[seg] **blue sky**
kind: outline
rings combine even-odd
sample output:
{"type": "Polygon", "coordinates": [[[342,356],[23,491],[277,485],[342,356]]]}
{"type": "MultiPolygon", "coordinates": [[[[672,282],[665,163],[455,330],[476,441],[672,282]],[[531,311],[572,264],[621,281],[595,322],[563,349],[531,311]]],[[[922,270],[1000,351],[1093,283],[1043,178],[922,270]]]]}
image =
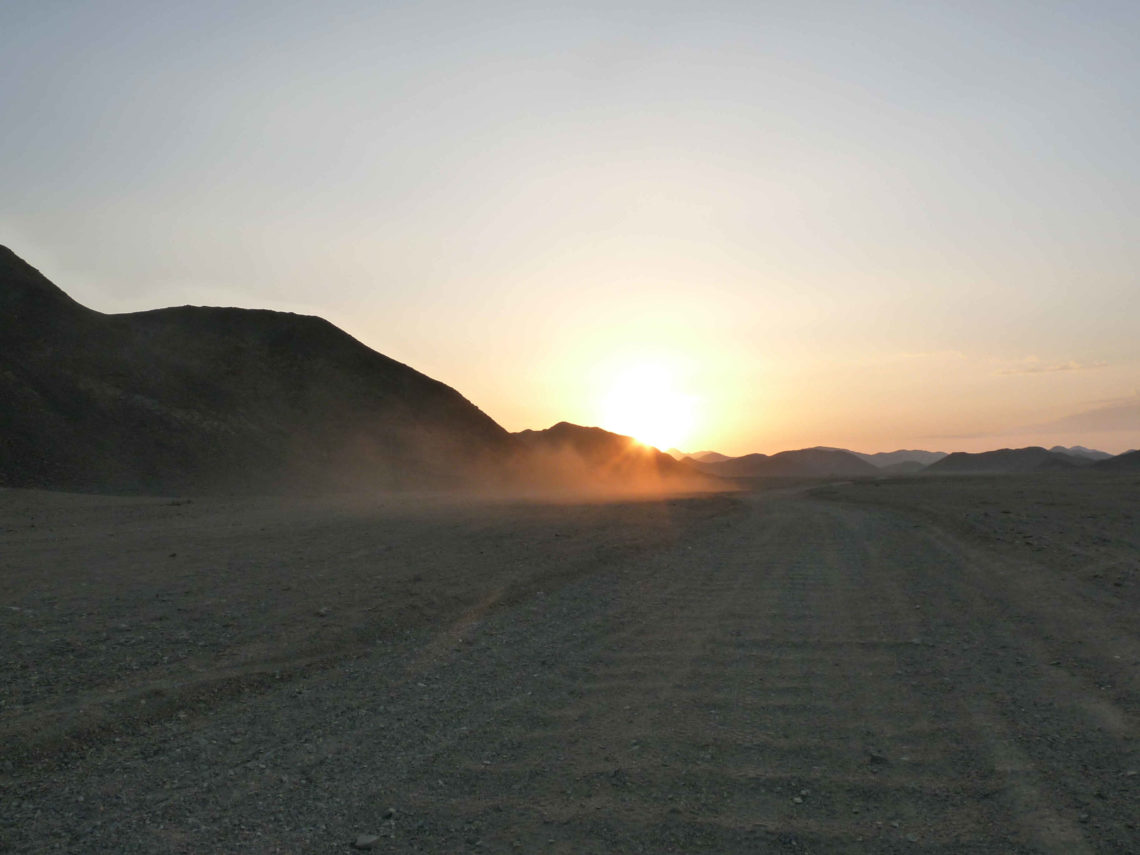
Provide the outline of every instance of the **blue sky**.
{"type": "Polygon", "coordinates": [[[1034,442],[1085,442],[1117,451],[1140,445],[1140,248],[1140,104],[1140,3],[486,3],[50,2],[0,4],[0,238],[83,303],[106,312],[188,303],[267,307],[324,315],[376,349],[453,385],[511,430],[564,420],[606,424],[611,378],[640,363],[668,369],[670,388],[693,408],[684,443],[738,453],[823,444],[882,451],[902,445],[968,449],[1034,442]],[[1073,418],[1107,408],[1126,416],[1073,418]]]}

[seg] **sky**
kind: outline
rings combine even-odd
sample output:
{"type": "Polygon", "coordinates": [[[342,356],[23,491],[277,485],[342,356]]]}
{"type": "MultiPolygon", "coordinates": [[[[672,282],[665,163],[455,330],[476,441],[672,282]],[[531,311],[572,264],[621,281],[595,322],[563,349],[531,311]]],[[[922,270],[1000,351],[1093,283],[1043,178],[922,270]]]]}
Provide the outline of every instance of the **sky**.
{"type": "Polygon", "coordinates": [[[1034,444],[1085,444],[1115,453],[1140,446],[1140,10],[1137,2],[608,2],[377,2],[0,0],[0,239],[85,306],[111,313],[187,304],[270,308],[323,316],[373,348],[453,386],[507,429],[542,428],[563,420],[633,433],[657,444],[741,454],[829,444],[869,452],[908,448],[969,451],[1034,444]]]}

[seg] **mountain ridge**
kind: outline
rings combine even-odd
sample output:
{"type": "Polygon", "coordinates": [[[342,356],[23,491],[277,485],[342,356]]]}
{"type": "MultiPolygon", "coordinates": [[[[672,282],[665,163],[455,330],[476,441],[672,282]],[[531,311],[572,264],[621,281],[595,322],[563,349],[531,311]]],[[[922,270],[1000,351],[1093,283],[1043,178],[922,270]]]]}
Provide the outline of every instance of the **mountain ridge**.
{"type": "Polygon", "coordinates": [[[771,455],[757,453],[715,462],[695,461],[697,468],[709,474],[727,478],[754,477],[828,477],[833,476],[856,477],[876,474],[877,470],[873,465],[844,450],[817,448],[808,448],[781,452],[771,455]]]}
{"type": "Polygon", "coordinates": [[[322,318],[265,310],[182,306],[107,316],[82,306],[7,248],[0,254],[0,393],[8,403],[0,415],[0,484],[152,492],[297,488],[324,489],[374,484],[395,487],[450,484],[477,476],[513,451],[509,434],[452,388],[365,346],[322,318]]]}

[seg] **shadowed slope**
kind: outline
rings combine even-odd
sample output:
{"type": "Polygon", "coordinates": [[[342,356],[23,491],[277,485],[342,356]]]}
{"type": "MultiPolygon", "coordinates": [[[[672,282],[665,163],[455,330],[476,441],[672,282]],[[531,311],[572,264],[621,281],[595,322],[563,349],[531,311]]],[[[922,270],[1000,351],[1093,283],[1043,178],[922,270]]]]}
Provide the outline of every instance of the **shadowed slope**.
{"type": "Polygon", "coordinates": [[[717,462],[697,462],[697,466],[704,472],[722,477],[854,477],[879,474],[878,468],[845,450],[817,448],[781,452],[774,455],[752,454],[717,462]]]}
{"type": "Polygon", "coordinates": [[[221,308],[186,307],[108,316],[83,308],[9,250],[0,248],[0,398],[0,483],[9,485],[154,492],[237,489],[443,486],[476,477],[511,453],[511,435],[451,388],[370,349],[322,319],[279,312],[221,308]]]}
{"type": "Polygon", "coordinates": [[[1093,467],[1098,470],[1111,471],[1135,471],[1140,470],[1140,450],[1133,450],[1095,463],[1093,467]]]}
{"type": "Polygon", "coordinates": [[[1028,472],[1053,469],[1066,470],[1090,465],[1092,461],[1086,458],[1080,458],[1061,452],[1048,450],[1042,447],[1029,447],[1017,449],[1003,449],[979,453],[955,452],[927,467],[926,472],[943,474],[973,472],[1028,472]]]}

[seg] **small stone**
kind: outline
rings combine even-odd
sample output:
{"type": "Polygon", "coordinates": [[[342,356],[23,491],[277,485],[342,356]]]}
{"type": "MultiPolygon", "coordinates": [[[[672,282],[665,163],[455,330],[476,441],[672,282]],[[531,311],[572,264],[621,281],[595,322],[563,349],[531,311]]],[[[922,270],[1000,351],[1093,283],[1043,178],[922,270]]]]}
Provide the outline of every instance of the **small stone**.
{"type": "Polygon", "coordinates": [[[356,850],[372,850],[380,840],[379,835],[359,834],[355,839],[352,845],[356,850]]]}
{"type": "Polygon", "coordinates": [[[802,804],[804,800],[803,798],[799,796],[795,796],[792,800],[794,804],[802,804]]]}
{"type": "Polygon", "coordinates": [[[395,817],[397,812],[395,808],[389,807],[384,813],[383,818],[387,820],[391,820],[395,817]]]}
{"type": "Polygon", "coordinates": [[[331,609],[328,607],[322,607],[317,609],[315,613],[317,617],[327,617],[331,613],[331,609]]]}
{"type": "Polygon", "coordinates": [[[1084,824],[1090,822],[1090,814],[1086,813],[1081,813],[1078,817],[1078,822],[1084,824]]]}

